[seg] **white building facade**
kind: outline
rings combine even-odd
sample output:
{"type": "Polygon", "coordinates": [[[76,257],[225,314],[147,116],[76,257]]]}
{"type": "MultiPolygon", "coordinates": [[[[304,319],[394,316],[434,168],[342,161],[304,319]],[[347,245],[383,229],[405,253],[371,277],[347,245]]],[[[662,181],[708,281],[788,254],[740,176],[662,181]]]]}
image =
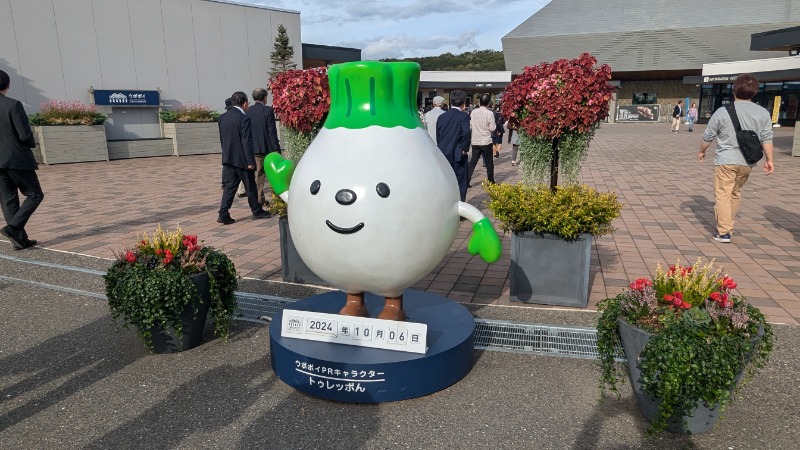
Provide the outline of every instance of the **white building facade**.
{"type": "MultiPolygon", "coordinates": [[[[207,104],[218,110],[224,109],[224,100],[237,90],[249,93],[256,87],[266,87],[272,51],[279,24],[286,27],[290,44],[295,48],[294,61],[298,68],[302,67],[300,12],[212,0],[4,0],[0,5],[0,68],[11,76],[10,96],[23,102],[29,113],[35,112],[43,102],[54,100],[73,100],[90,103],[90,87],[99,90],[160,90],[162,107],[171,108],[190,103],[207,104]]],[[[110,116],[105,130],[109,139],[136,139],[162,137],[156,108],[111,106],[97,108],[110,116]]]]}

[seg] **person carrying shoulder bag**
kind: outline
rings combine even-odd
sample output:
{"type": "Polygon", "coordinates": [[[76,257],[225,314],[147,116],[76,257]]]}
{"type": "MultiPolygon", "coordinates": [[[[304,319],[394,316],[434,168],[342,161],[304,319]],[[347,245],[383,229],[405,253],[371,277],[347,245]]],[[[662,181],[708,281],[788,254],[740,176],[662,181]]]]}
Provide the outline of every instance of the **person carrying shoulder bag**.
{"type": "MultiPolygon", "coordinates": [[[[706,151],[713,141],[717,139],[714,182],[716,227],[718,231],[711,237],[718,242],[729,243],[734,229],[734,222],[741,200],[741,191],[750,174],[751,170],[759,161],[748,163],[737,139],[736,126],[730,112],[725,108],[718,108],[711,117],[704,133],[697,156],[698,162],[703,163],[706,151]]],[[[759,89],[758,80],[750,74],[743,74],[737,77],[733,85],[733,91],[735,99],[732,111],[737,118],[742,130],[751,130],[757,134],[762,146],[765,159],[763,171],[766,176],[774,172],[773,151],[773,134],[771,116],[767,110],[752,102],[759,89]]]]}

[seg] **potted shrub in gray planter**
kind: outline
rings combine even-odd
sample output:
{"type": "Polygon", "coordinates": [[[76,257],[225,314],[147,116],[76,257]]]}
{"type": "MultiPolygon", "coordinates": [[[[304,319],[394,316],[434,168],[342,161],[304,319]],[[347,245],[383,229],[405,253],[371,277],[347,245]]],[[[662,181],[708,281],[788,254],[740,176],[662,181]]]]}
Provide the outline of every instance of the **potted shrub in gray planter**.
{"type": "Polygon", "coordinates": [[[620,366],[614,362],[617,345],[622,345],[627,361],[629,378],[642,415],[650,422],[649,432],[669,431],[674,433],[695,434],[711,431],[726,406],[734,397],[733,392],[751,379],[766,362],[773,347],[773,331],[760,310],[733,292],[737,284],[719,269],[714,269],[713,262],[703,265],[699,259],[693,266],[672,265],[666,272],[658,265],[654,279],[643,278],[633,281],[626,292],[601,302],[598,306],[602,313],[598,320],[597,346],[601,364],[601,390],[618,393],[617,384],[624,378],[620,366]]]}
{"type": "Polygon", "coordinates": [[[207,314],[212,309],[215,320],[215,334],[226,338],[237,303],[234,293],[239,280],[232,261],[222,252],[198,242],[197,236],[183,234],[179,227],[175,232],[164,231],[159,227],[151,237],[145,234],[135,246],[117,254],[117,258],[105,276],[106,294],[113,322],[128,326],[133,325],[149,350],[158,353],[171,353],[193,348],[201,342],[207,314]]]}
{"type": "Polygon", "coordinates": [[[574,60],[563,59],[526,68],[503,92],[502,114],[518,126],[520,142],[518,161],[524,184],[513,186],[501,185],[485,187],[490,197],[489,208],[502,223],[505,231],[513,231],[510,274],[511,300],[552,305],[584,307],[588,304],[588,289],[591,237],[612,232],[611,221],[619,215],[620,205],[613,194],[602,194],[588,187],[577,185],[580,167],[597,126],[608,115],[608,104],[615,88],[609,83],[611,72],[606,64],[595,69],[596,59],[586,52],[574,60]]]}
{"type": "Polygon", "coordinates": [[[162,123],[162,136],[172,139],[172,155],[177,156],[220,153],[219,131],[217,123],[220,114],[209,105],[188,103],[175,109],[159,111],[159,116],[162,123]]]}
{"type": "Polygon", "coordinates": [[[483,185],[489,196],[487,207],[499,221],[504,231],[513,233],[511,239],[510,294],[511,300],[539,304],[579,307],[587,307],[590,257],[592,239],[613,232],[612,222],[619,214],[621,206],[614,193],[601,193],[588,186],[576,184],[556,187],[553,191],[547,185],[507,184],[491,184],[487,182],[483,185]]]}
{"type": "MultiPolygon", "coordinates": [[[[285,156],[296,165],[321,128],[330,108],[330,91],[326,67],[301,70],[290,70],[279,73],[270,81],[269,87],[273,94],[273,108],[284,130],[283,134],[286,150],[285,156]]],[[[282,275],[284,281],[299,283],[327,285],[324,281],[311,271],[299,255],[292,241],[287,218],[287,205],[273,193],[270,201],[269,212],[279,217],[282,275]]]]}
{"type": "Polygon", "coordinates": [[[38,145],[39,157],[37,161],[46,164],[52,164],[98,161],[108,161],[109,157],[104,124],[107,118],[104,114],[97,112],[94,105],[86,105],[78,101],[57,101],[53,100],[41,104],[39,112],[29,116],[30,123],[34,126],[34,131],[38,145]]]}

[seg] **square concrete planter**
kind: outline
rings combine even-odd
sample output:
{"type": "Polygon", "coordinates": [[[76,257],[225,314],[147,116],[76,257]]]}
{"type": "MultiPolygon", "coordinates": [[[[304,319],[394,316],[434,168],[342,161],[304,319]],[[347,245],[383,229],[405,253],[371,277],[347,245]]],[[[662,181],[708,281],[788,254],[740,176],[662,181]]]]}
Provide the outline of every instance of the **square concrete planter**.
{"type": "Polygon", "coordinates": [[[287,218],[281,217],[279,220],[279,231],[281,256],[282,276],[284,281],[298,283],[320,285],[329,285],[310,270],[298,253],[293,243],[287,218]]]}
{"type": "Polygon", "coordinates": [[[38,144],[42,164],[54,164],[99,161],[108,161],[108,151],[104,125],[87,126],[83,125],[63,125],[59,126],[35,126],[34,131],[38,144]]]}
{"type": "Polygon", "coordinates": [[[510,277],[510,297],[512,301],[538,304],[577,307],[586,307],[588,303],[588,292],[589,272],[592,238],[591,234],[582,234],[577,241],[569,242],[555,236],[525,232],[512,234],[510,277]]]}
{"type": "Polygon", "coordinates": [[[202,122],[198,123],[162,123],[163,137],[172,139],[173,153],[176,156],[207,154],[217,154],[221,153],[221,148],[218,124],[217,122],[202,122]]]}

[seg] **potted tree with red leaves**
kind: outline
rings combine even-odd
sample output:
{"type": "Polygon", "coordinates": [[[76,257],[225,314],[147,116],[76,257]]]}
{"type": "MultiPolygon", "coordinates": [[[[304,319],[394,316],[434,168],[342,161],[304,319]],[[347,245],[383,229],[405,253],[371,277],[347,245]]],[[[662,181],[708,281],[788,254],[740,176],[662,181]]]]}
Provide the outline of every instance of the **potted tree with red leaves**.
{"type": "Polygon", "coordinates": [[[504,89],[502,110],[505,116],[519,124],[519,167],[523,174],[523,183],[515,185],[484,185],[489,195],[488,207],[502,224],[503,230],[512,232],[510,279],[510,296],[515,301],[566,306],[585,307],[588,303],[589,265],[592,237],[613,232],[611,222],[618,216],[621,207],[614,194],[602,193],[577,183],[581,165],[598,124],[607,116],[609,102],[615,88],[610,83],[611,71],[607,65],[596,66],[597,61],[592,55],[585,53],[574,59],[564,59],[527,68],[504,89]]]}
{"type": "MultiPolygon", "coordinates": [[[[290,70],[276,74],[268,83],[273,95],[273,108],[284,130],[283,135],[286,144],[287,158],[297,164],[324,122],[330,108],[330,89],[328,81],[327,66],[302,70],[290,70]]],[[[282,274],[284,281],[313,284],[327,284],[309,269],[297,252],[292,240],[288,225],[286,204],[274,192],[270,204],[270,212],[279,216],[282,274]]]]}

